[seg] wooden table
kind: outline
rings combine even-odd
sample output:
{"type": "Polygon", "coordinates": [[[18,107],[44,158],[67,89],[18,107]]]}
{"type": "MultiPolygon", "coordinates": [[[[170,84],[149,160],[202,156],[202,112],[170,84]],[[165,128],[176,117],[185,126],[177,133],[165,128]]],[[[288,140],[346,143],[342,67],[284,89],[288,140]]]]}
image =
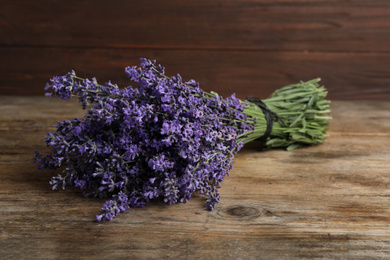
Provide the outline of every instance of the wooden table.
{"type": "Polygon", "coordinates": [[[334,101],[331,106],[333,119],[329,131],[330,136],[324,144],[288,152],[282,150],[260,151],[253,145],[249,145],[238,154],[230,177],[226,178],[221,189],[221,201],[213,212],[205,211],[205,197],[196,196],[185,204],[166,205],[158,201],[150,203],[146,208],[129,210],[110,222],[94,222],[94,215],[100,212],[103,199],[84,198],[80,190],[69,188],[64,191],[52,191],[48,181],[59,172],[37,171],[32,161],[35,149],[45,149],[44,137],[55,121],[84,115],[77,103],[41,97],[0,97],[0,259],[272,259],[298,259],[311,258],[334,259],[390,259],[390,102],[358,102],[334,101]]]}

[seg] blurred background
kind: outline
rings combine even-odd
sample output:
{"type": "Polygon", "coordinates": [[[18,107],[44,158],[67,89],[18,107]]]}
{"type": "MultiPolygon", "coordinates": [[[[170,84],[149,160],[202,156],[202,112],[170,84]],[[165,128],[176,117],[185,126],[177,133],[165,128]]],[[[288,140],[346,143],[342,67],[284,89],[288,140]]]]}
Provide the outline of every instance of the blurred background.
{"type": "Polygon", "coordinates": [[[53,76],[62,75],[73,69],[80,77],[96,77],[101,84],[109,80],[121,86],[132,85],[124,72],[126,66],[139,65],[139,58],[143,57],[156,60],[164,66],[168,75],[182,74],[184,80],[195,79],[204,90],[217,92],[225,97],[235,93],[240,99],[253,94],[263,99],[278,88],[288,84],[319,77],[328,89],[330,99],[345,100],[390,100],[390,1],[386,0],[211,0],[188,1],[178,0],[108,1],[66,0],[8,1],[0,0],[0,95],[43,95],[46,82],[53,76]]]}

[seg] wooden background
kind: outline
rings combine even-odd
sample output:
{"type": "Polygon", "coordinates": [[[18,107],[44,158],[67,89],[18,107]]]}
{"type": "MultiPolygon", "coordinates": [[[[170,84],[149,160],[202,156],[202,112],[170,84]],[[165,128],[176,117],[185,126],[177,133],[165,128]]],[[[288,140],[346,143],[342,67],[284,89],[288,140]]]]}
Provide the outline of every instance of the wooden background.
{"type": "Polygon", "coordinates": [[[155,59],[164,65],[170,75],[179,73],[186,79],[195,78],[205,90],[215,90],[225,97],[235,92],[240,99],[252,94],[264,98],[277,88],[297,81],[320,77],[329,90],[329,98],[349,100],[390,100],[390,1],[385,0],[218,0],[182,1],[178,0],[110,1],[68,0],[10,1],[0,0],[0,95],[43,95],[46,82],[54,75],[62,75],[73,69],[81,76],[96,76],[100,82],[111,80],[121,86],[129,84],[123,69],[128,65],[138,65],[140,56],[155,59]]]}
{"type": "Polygon", "coordinates": [[[0,0],[0,259],[273,259],[390,259],[390,137],[390,0],[166,0],[120,0],[116,1],[56,0],[0,0]],[[179,73],[186,79],[195,78],[206,91],[214,90],[225,96],[235,93],[241,98],[252,94],[264,98],[280,86],[321,76],[329,91],[333,119],[328,132],[331,137],[322,145],[287,152],[281,150],[261,151],[255,146],[247,146],[236,157],[233,171],[223,184],[220,202],[212,213],[204,209],[205,198],[197,195],[186,204],[167,205],[155,201],[143,209],[133,209],[119,216],[111,222],[97,223],[93,221],[104,200],[84,198],[79,190],[52,191],[48,182],[57,172],[37,171],[32,163],[33,149],[45,149],[44,137],[56,121],[84,114],[74,100],[67,102],[43,97],[45,84],[52,76],[61,75],[73,69],[81,76],[97,77],[100,82],[111,80],[121,86],[129,84],[123,69],[127,66],[139,64],[139,57],[155,58],[166,67],[168,75],[179,73]]]}

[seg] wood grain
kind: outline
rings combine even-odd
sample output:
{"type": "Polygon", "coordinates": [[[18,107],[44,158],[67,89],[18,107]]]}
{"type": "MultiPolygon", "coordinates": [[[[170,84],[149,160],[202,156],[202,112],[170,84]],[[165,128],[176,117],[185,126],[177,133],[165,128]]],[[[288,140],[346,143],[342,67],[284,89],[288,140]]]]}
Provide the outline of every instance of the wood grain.
{"type": "Polygon", "coordinates": [[[226,178],[221,188],[221,201],[213,212],[205,211],[205,198],[198,195],[185,204],[166,205],[160,201],[154,201],[142,209],[133,209],[121,214],[111,222],[94,223],[94,215],[98,213],[104,200],[84,198],[79,190],[70,188],[63,191],[51,191],[48,181],[57,171],[37,171],[32,163],[33,149],[46,149],[42,139],[55,121],[84,115],[82,111],[74,101],[66,102],[39,97],[21,97],[0,96],[0,103],[0,225],[0,247],[2,259],[212,259],[384,259],[390,258],[390,174],[390,106],[388,102],[368,101],[360,102],[336,101],[332,103],[332,119],[327,142],[321,145],[287,152],[281,150],[259,151],[254,143],[249,145],[238,154],[230,177],[226,178]]]}
{"type": "Polygon", "coordinates": [[[376,0],[372,1],[360,0],[348,1],[294,0],[272,1],[245,0],[185,1],[175,0],[162,2],[157,0],[145,1],[94,1],[93,6],[90,1],[82,0],[60,1],[45,0],[41,1],[2,1],[0,43],[4,45],[31,46],[49,46],[101,48],[132,48],[239,50],[288,50],[311,51],[389,51],[390,37],[390,3],[385,0],[376,0]]]}
{"type": "Polygon", "coordinates": [[[139,65],[139,57],[145,57],[155,59],[165,66],[168,75],[181,74],[185,80],[196,79],[204,90],[209,91],[213,90],[225,97],[235,93],[243,99],[247,96],[253,95],[265,98],[278,88],[289,84],[320,77],[329,91],[329,98],[333,99],[356,100],[390,100],[390,76],[388,68],[390,64],[390,54],[360,53],[315,53],[277,52],[220,51],[168,50],[90,49],[28,48],[0,48],[0,55],[4,62],[0,64],[0,70],[5,72],[0,75],[0,95],[6,95],[10,93],[17,95],[44,95],[44,85],[54,76],[63,75],[72,70],[82,77],[96,77],[101,82],[112,81],[123,87],[131,84],[124,72],[125,67],[139,65]]]}
{"type": "Polygon", "coordinates": [[[320,76],[331,91],[330,97],[334,99],[349,100],[390,100],[389,84],[390,76],[388,69],[390,62],[390,3],[385,0],[330,0],[291,0],[273,1],[246,0],[184,1],[175,0],[165,1],[94,1],[78,0],[0,1],[0,95],[41,95],[43,86],[49,78],[74,69],[83,74],[117,82],[121,84],[127,84],[123,71],[125,66],[137,64],[140,57],[160,60],[172,73],[179,73],[189,78],[195,78],[207,89],[213,89],[226,96],[240,89],[240,97],[254,94],[265,97],[277,88],[290,83],[320,76]]]}

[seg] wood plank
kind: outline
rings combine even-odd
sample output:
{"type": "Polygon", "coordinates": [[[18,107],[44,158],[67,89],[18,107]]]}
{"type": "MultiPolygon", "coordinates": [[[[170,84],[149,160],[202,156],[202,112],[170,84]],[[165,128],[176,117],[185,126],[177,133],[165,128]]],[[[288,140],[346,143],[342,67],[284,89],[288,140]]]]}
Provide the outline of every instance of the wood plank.
{"type": "Polygon", "coordinates": [[[185,204],[166,205],[160,201],[154,201],[142,209],[133,209],[121,214],[111,222],[97,223],[93,221],[104,200],[84,198],[79,190],[51,191],[48,180],[59,171],[38,172],[32,163],[33,149],[44,149],[43,139],[50,126],[58,120],[83,115],[75,99],[68,102],[40,97],[14,97],[0,96],[0,206],[0,247],[3,259],[49,259],[53,258],[82,259],[172,259],[301,259],[310,258],[333,259],[385,259],[390,257],[390,189],[389,167],[390,163],[390,103],[374,101],[351,102],[345,101],[332,102],[332,120],[329,139],[322,145],[287,152],[281,150],[259,151],[254,143],[250,144],[238,154],[230,177],[226,178],[221,188],[221,201],[213,212],[204,210],[205,198],[198,195],[185,204]]]}
{"type": "Polygon", "coordinates": [[[93,6],[87,0],[69,1],[45,1],[2,1],[2,7],[0,11],[0,45],[66,47],[101,48],[204,49],[221,50],[287,50],[310,51],[373,51],[388,52],[390,41],[390,4],[387,0],[324,1],[294,0],[274,1],[270,0],[264,1],[253,0],[237,1],[218,0],[214,1],[156,1],[94,1],[93,6]]]}
{"type": "Polygon", "coordinates": [[[318,77],[322,78],[322,83],[329,89],[329,99],[360,100],[368,99],[385,100],[390,100],[390,75],[387,68],[390,64],[390,54],[376,53],[305,53],[287,52],[203,51],[147,50],[84,49],[29,48],[0,48],[0,55],[4,61],[0,63],[0,95],[43,95],[46,82],[53,76],[63,75],[73,69],[81,77],[97,77],[100,82],[112,81],[122,87],[130,84],[123,70],[127,66],[138,65],[140,56],[158,60],[166,67],[168,76],[180,73],[186,81],[192,78],[196,79],[204,90],[209,91],[213,90],[226,97],[235,92],[240,99],[250,95],[256,95],[264,99],[277,89],[285,85],[318,77]]]}

